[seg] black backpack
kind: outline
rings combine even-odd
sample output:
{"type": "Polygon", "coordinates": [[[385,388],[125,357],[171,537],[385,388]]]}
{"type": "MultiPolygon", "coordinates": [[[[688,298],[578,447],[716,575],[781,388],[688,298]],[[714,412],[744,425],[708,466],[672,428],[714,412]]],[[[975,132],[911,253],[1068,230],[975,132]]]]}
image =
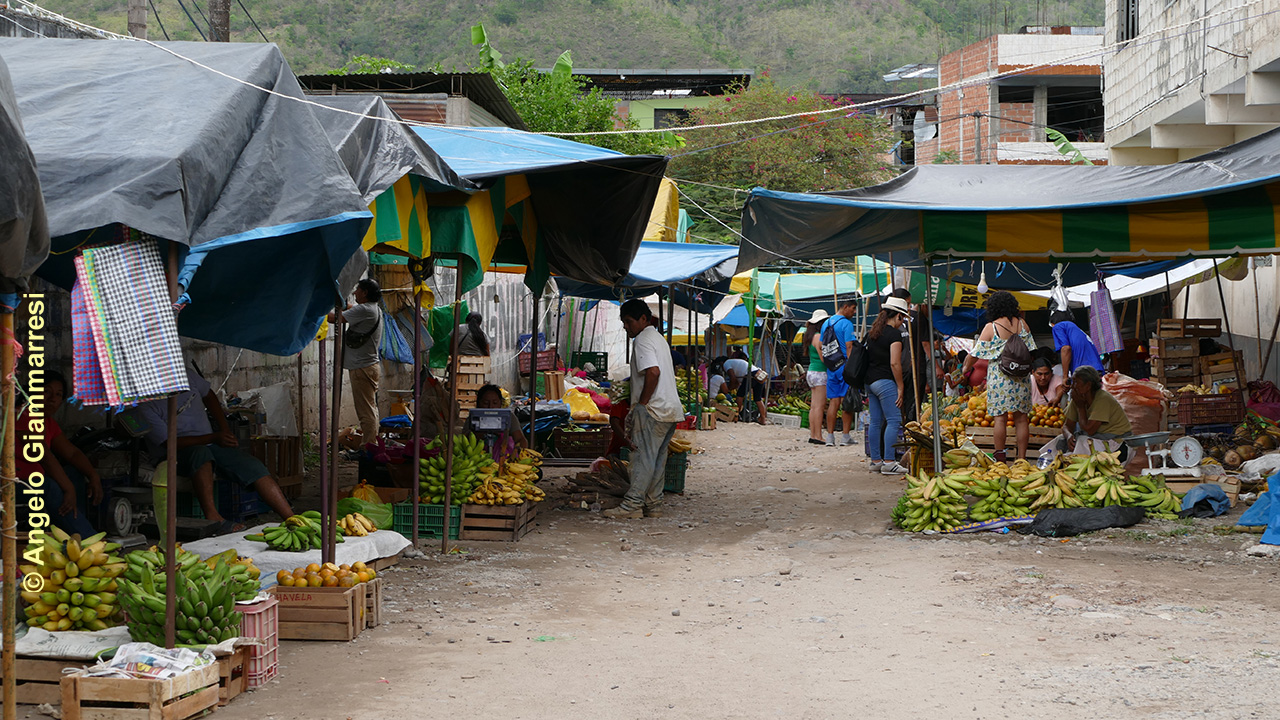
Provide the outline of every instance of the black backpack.
{"type": "Polygon", "coordinates": [[[835,322],[828,322],[821,332],[821,358],[826,368],[830,371],[836,371],[846,364],[846,359],[843,344],[839,340],[834,328],[835,322]]]}
{"type": "Polygon", "coordinates": [[[1006,340],[1006,344],[997,361],[997,366],[1002,373],[1009,377],[1019,379],[1028,377],[1032,368],[1032,357],[1029,349],[1019,334],[1015,333],[1006,340]]]}
{"type": "Polygon", "coordinates": [[[855,339],[851,346],[851,351],[843,370],[843,378],[848,386],[854,388],[862,388],[865,384],[867,374],[869,366],[869,353],[864,343],[855,339]]]}

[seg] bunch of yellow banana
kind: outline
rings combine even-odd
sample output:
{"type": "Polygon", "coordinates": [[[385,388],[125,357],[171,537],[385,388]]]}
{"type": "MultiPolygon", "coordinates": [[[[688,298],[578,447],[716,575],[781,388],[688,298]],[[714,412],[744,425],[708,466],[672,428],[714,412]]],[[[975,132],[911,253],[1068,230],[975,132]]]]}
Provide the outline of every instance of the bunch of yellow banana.
{"type": "Polygon", "coordinates": [[[1077,480],[1059,470],[1046,469],[1048,470],[1037,471],[1030,476],[1030,482],[1022,488],[1023,492],[1034,492],[1040,495],[1030,506],[1031,511],[1047,508],[1083,507],[1083,502],[1076,494],[1077,480]]]}
{"type": "Polygon", "coordinates": [[[542,464],[542,454],[530,448],[525,448],[520,451],[518,458],[521,463],[530,465],[534,467],[540,467],[542,464]]]}
{"type": "Polygon", "coordinates": [[[27,625],[51,631],[82,630],[103,630],[116,624],[119,619],[119,607],[116,603],[118,579],[127,567],[124,560],[112,553],[120,546],[104,542],[105,532],[81,540],[78,535],[69,536],[55,527],[50,527],[50,533],[33,537],[23,557],[37,563],[19,566],[24,576],[21,596],[28,605],[25,609],[27,625]]]}
{"type": "Polygon", "coordinates": [[[957,475],[937,475],[930,477],[923,473],[919,476],[907,475],[907,489],[893,514],[893,519],[902,529],[912,532],[920,532],[928,530],[947,532],[966,523],[967,506],[964,497],[968,485],[957,475]]]}
{"type": "Polygon", "coordinates": [[[359,537],[365,536],[378,530],[375,524],[368,518],[357,512],[349,514],[337,521],[338,526],[349,535],[359,537]]]}
{"type": "Polygon", "coordinates": [[[961,448],[957,448],[946,452],[943,456],[944,465],[949,469],[955,469],[966,468],[974,463],[974,455],[969,451],[961,448]]]}
{"type": "Polygon", "coordinates": [[[673,436],[668,445],[668,452],[677,454],[691,451],[693,446],[691,442],[687,440],[673,436]]]}
{"type": "Polygon", "coordinates": [[[507,462],[502,465],[494,463],[482,468],[478,477],[480,484],[466,501],[470,503],[485,505],[514,505],[523,503],[526,499],[535,502],[545,499],[545,492],[536,486],[535,482],[538,478],[538,469],[531,461],[540,462],[540,455],[520,462],[507,462]]]}

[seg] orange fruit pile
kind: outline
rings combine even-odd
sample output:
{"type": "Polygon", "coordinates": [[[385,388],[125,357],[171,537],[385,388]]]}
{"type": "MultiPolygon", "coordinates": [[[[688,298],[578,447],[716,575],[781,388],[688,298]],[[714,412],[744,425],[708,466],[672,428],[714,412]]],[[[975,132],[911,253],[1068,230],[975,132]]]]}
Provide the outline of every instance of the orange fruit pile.
{"type": "Polygon", "coordinates": [[[1030,425],[1039,427],[1060,428],[1063,424],[1063,413],[1062,409],[1056,406],[1042,405],[1035,405],[1030,416],[1030,425]]]}
{"type": "Polygon", "coordinates": [[[376,577],[376,572],[361,561],[351,565],[328,563],[322,565],[314,563],[291,570],[280,570],[277,575],[277,581],[282,587],[335,587],[348,588],[360,583],[368,582],[376,577]]]}

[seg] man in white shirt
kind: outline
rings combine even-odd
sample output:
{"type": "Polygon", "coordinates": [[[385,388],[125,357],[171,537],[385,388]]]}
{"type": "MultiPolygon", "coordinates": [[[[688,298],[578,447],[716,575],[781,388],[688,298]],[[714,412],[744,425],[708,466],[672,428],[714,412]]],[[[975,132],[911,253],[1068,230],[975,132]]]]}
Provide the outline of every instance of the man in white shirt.
{"type": "Polygon", "coordinates": [[[734,351],[734,356],[724,362],[725,372],[734,379],[732,384],[736,391],[739,416],[741,415],[746,402],[748,391],[752,395],[758,412],[757,423],[763,425],[767,424],[765,400],[766,388],[765,382],[756,378],[756,373],[760,372],[761,368],[749,362],[745,353],[739,348],[734,351]]]}
{"type": "Polygon", "coordinates": [[[621,309],[621,319],[628,336],[632,338],[631,371],[631,390],[632,406],[627,418],[628,433],[634,449],[630,466],[631,486],[618,507],[603,511],[603,516],[618,519],[632,519],[644,517],[662,517],[661,509],[668,444],[674,435],[676,424],[684,419],[683,405],[680,400],[669,346],[659,330],[661,323],[642,300],[634,299],[624,303],[621,309]]]}

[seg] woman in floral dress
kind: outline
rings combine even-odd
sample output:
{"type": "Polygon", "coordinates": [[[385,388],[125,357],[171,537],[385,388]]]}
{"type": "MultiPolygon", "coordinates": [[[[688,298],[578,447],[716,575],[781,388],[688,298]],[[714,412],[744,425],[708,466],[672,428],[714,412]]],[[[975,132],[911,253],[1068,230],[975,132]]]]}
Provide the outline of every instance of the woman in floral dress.
{"type": "Polygon", "coordinates": [[[1025,458],[1029,441],[1029,414],[1032,409],[1030,377],[1012,378],[1000,371],[997,361],[1000,357],[1009,338],[1017,334],[1031,351],[1037,347],[1022,316],[1017,301],[1011,293],[997,290],[988,297],[984,307],[989,321],[978,338],[973,350],[965,360],[966,373],[978,359],[990,360],[987,382],[987,413],[994,418],[993,435],[996,460],[1005,461],[1006,434],[1008,418],[1012,415],[1016,435],[1017,457],[1025,458]]]}

